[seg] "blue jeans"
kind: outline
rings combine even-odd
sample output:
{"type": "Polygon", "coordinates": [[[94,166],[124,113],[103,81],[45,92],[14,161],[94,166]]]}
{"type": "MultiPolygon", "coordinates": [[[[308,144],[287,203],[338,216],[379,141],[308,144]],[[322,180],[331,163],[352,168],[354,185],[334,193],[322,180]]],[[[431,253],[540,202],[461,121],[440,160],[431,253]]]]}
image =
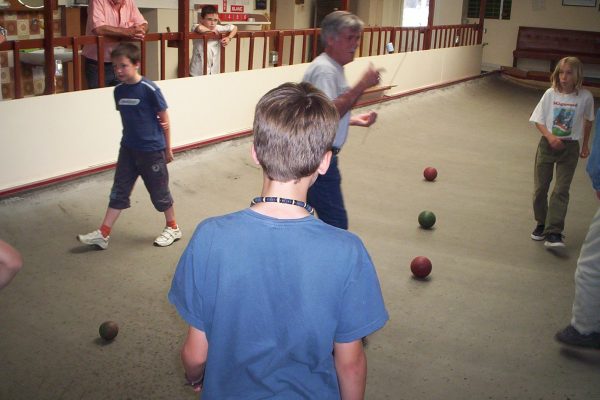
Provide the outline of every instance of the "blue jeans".
{"type": "Polygon", "coordinates": [[[316,181],[309,189],[307,199],[309,204],[314,207],[320,219],[330,225],[347,230],[348,228],[348,219],[346,210],[344,204],[341,188],[341,176],[338,167],[338,156],[333,156],[328,171],[323,175],[319,175],[316,181]]]}
{"type": "MultiPolygon", "coordinates": [[[[88,89],[99,88],[98,77],[98,61],[85,58],[85,73],[88,89]]],[[[116,78],[112,64],[104,62],[104,77],[105,87],[116,86],[119,82],[116,78]]]]}

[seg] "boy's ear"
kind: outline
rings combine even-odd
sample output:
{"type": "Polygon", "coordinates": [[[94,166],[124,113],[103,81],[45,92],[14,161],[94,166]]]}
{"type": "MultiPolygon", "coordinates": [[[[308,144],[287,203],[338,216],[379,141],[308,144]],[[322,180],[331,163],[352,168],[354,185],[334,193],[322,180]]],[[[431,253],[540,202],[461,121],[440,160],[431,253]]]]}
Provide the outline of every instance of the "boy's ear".
{"type": "Polygon", "coordinates": [[[252,144],[251,149],[251,154],[254,161],[257,165],[260,165],[260,163],[257,157],[256,151],[254,145],[255,144],[252,144]]]}
{"type": "Polygon", "coordinates": [[[317,171],[320,175],[324,175],[327,171],[330,165],[331,160],[332,156],[332,151],[330,150],[325,153],[321,162],[318,168],[317,167],[317,171]]]}

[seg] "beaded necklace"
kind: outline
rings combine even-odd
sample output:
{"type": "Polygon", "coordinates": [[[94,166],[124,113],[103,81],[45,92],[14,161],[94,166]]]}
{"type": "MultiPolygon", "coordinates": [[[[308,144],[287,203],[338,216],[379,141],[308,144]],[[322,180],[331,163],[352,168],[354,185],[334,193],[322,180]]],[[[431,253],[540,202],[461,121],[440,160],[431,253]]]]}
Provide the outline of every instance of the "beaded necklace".
{"type": "Polygon", "coordinates": [[[259,197],[261,196],[253,198],[250,205],[252,206],[256,204],[265,202],[266,203],[277,203],[293,205],[303,208],[308,211],[310,215],[314,215],[314,208],[307,203],[302,201],[290,199],[279,197],[259,197]]]}

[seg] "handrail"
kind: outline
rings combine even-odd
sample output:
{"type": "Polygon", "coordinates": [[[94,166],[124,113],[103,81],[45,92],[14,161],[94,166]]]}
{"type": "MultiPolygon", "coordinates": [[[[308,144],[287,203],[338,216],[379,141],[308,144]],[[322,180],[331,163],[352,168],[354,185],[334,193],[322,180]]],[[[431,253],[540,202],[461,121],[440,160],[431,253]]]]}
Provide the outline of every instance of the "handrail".
{"type": "MultiPolygon", "coordinates": [[[[449,47],[473,45],[480,43],[479,32],[481,28],[479,24],[466,24],[462,25],[443,25],[428,27],[365,27],[360,39],[358,57],[386,54],[386,44],[391,43],[396,52],[408,52],[449,47]]],[[[306,29],[255,31],[240,31],[232,41],[235,48],[234,71],[239,72],[242,68],[242,43],[248,41],[247,70],[254,70],[254,53],[257,41],[261,41],[263,45],[261,68],[266,68],[269,60],[268,50],[272,42],[280,60],[272,66],[290,65],[309,62],[317,56],[319,45],[320,28],[306,29]],[[296,40],[301,40],[300,53],[296,54],[296,40]],[[284,52],[289,52],[287,59],[283,60],[284,52]]],[[[179,47],[181,56],[181,46],[189,47],[189,40],[214,40],[224,36],[224,34],[188,32],[184,34],[180,32],[148,33],[141,43],[142,62],[141,73],[145,75],[147,64],[147,45],[158,41],[160,48],[160,79],[166,79],[166,47],[179,47]]],[[[73,60],[73,91],[81,90],[81,62],[80,49],[87,44],[96,44],[99,64],[103,64],[105,40],[103,36],[73,36],[52,38],[51,46],[61,46],[71,49],[73,60]]],[[[23,98],[22,85],[23,75],[20,66],[20,51],[33,48],[47,48],[47,43],[42,39],[11,40],[0,44],[0,51],[13,51],[14,99],[23,98]]],[[[178,77],[186,76],[189,68],[189,53],[186,68],[178,67],[178,77]]],[[[226,51],[221,51],[221,73],[226,70],[226,51]]],[[[99,80],[99,87],[104,87],[104,68],[98,68],[99,80]]],[[[203,70],[206,75],[207,61],[206,52],[208,46],[204,46],[204,61],[203,70]]],[[[54,53],[45,60],[54,60],[54,53]]],[[[50,69],[47,64],[45,70],[47,75],[50,69]]]]}

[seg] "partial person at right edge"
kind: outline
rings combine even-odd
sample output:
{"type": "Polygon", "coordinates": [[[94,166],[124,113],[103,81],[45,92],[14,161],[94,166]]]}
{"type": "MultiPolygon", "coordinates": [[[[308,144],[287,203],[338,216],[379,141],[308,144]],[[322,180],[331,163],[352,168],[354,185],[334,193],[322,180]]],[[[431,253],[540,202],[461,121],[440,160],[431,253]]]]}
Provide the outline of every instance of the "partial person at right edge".
{"type": "MultiPolygon", "coordinates": [[[[570,325],[557,333],[555,337],[560,343],[576,346],[600,349],[600,206],[591,222],[587,235],[582,246],[575,274],[575,296],[572,311],[572,317],[570,325]]],[[[600,124],[596,122],[592,151],[587,166],[587,171],[591,179],[596,198],[600,201],[600,124]]],[[[595,117],[597,122],[600,117],[600,109],[595,117]]]]}
{"type": "MultiPolygon", "coordinates": [[[[111,53],[121,41],[136,41],[143,40],[148,30],[148,23],[141,14],[133,0],[90,0],[86,27],[86,35],[96,35],[105,37],[103,66],[104,74],[104,87],[116,86],[119,82],[115,76],[111,61],[111,53]]],[[[99,88],[98,73],[98,53],[96,44],[90,44],[83,47],[82,54],[85,58],[85,72],[88,89],[99,88]]]]}

